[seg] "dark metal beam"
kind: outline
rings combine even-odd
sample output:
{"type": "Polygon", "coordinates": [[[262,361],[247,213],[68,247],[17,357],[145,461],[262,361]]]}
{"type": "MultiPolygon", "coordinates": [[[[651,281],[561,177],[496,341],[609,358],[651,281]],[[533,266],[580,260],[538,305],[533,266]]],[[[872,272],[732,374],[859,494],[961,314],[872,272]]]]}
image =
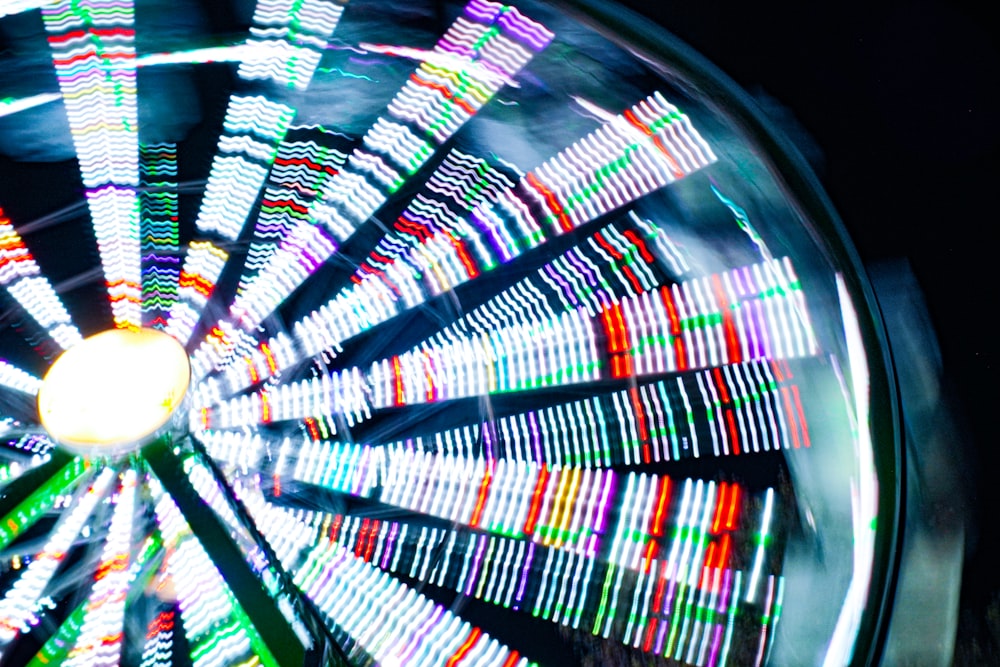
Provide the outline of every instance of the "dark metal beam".
{"type": "Polygon", "coordinates": [[[305,646],[264,586],[260,578],[249,566],[239,548],[230,536],[230,531],[218,516],[204,503],[184,472],[182,459],[175,453],[173,444],[168,435],[144,446],[142,455],[181,511],[192,531],[223,576],[251,626],[251,640],[265,664],[281,667],[301,667],[307,663],[307,653],[314,648],[305,646]]]}

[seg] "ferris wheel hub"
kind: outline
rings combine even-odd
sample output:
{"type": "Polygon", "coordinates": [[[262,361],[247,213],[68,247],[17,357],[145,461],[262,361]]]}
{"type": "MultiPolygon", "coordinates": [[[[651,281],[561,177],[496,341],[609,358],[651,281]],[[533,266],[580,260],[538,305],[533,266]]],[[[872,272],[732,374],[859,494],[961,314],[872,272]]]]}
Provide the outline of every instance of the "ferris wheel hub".
{"type": "Polygon", "coordinates": [[[48,370],[38,394],[38,411],[41,423],[56,442],[79,453],[90,455],[114,455],[137,449],[164,431],[186,396],[191,375],[188,357],[182,345],[170,335],[154,329],[111,329],[87,338],[62,354],[48,370]]]}

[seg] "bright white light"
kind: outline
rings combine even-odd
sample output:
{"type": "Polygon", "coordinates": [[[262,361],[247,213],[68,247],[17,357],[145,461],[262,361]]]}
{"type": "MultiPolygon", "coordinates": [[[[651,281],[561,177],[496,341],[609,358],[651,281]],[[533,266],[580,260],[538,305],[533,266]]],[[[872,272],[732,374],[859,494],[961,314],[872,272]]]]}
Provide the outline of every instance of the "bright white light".
{"type": "Polygon", "coordinates": [[[143,444],[166,424],[185,397],[190,379],[190,368],[185,349],[174,339],[156,329],[109,330],[86,339],[60,356],[47,373],[38,394],[38,409],[42,424],[56,441],[90,454],[107,454],[143,444]]]}

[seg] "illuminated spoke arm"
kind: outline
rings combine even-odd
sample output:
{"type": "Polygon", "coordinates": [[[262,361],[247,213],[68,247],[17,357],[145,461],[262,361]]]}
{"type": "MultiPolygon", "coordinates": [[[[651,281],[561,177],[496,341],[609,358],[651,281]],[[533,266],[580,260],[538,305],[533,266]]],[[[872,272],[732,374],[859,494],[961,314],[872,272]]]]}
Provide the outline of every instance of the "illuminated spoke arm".
{"type": "Polygon", "coordinates": [[[89,468],[89,463],[81,458],[73,458],[59,450],[54,450],[47,462],[23,474],[3,488],[3,494],[0,498],[0,549],[6,548],[44,515],[52,507],[59,496],[71,490],[89,468]]]}
{"type": "Polygon", "coordinates": [[[120,663],[123,641],[127,592],[130,584],[129,572],[132,544],[133,519],[136,513],[137,472],[128,468],[122,475],[106,540],[99,564],[95,573],[93,586],[85,608],[85,613],[75,645],[64,664],[71,667],[112,666],[120,663]]]}
{"type": "MultiPolygon", "coordinates": [[[[73,323],[68,312],[49,281],[42,275],[34,258],[9,220],[0,208],[0,284],[61,348],[66,349],[83,338],[73,323]]],[[[5,363],[0,369],[0,378],[9,378],[8,368],[5,363]]]]}
{"type": "Polygon", "coordinates": [[[136,63],[134,43],[134,11],[132,2],[109,0],[85,0],[81,2],[59,0],[42,7],[42,15],[52,51],[54,65],[76,150],[116,326],[124,328],[141,326],[141,272],[138,199],[136,188],[139,184],[136,88],[136,63]]]}
{"type": "MultiPolygon", "coordinates": [[[[84,601],[72,610],[66,617],[55,633],[50,636],[38,652],[27,665],[31,667],[45,667],[56,664],[62,664],[67,658],[69,652],[75,645],[80,633],[87,609],[87,602],[84,601]]],[[[136,583],[127,591],[126,606],[133,604],[152,577],[160,563],[163,544],[158,533],[154,532],[141,541],[134,557],[130,562],[127,578],[136,583]]]]}
{"type": "MultiPolygon", "coordinates": [[[[464,177],[461,156],[447,161],[431,179],[432,196],[426,204],[413,204],[355,277],[356,284],[294,326],[297,342],[306,357],[327,349],[337,349],[345,339],[424,301],[428,296],[446,291],[544,242],[549,235],[565,233],[711,163],[716,157],[687,119],[657,93],[616,117],[609,114],[605,124],[588,138],[581,140],[522,178],[512,189],[498,173],[475,187],[489,192],[465,218],[450,210],[442,218],[435,213],[447,211],[449,194],[464,177]],[[413,276],[424,273],[426,285],[414,281],[413,276]],[[365,318],[354,315],[359,307],[365,318]]],[[[297,285],[306,275],[290,278],[274,274],[257,287],[271,291],[268,297],[246,290],[232,310],[248,324],[257,323],[288,295],[274,289],[282,284],[297,285]]],[[[653,238],[655,245],[664,245],[673,262],[685,268],[687,262],[665,238],[653,238]]],[[[300,263],[289,260],[296,271],[302,271],[300,263]]],[[[475,164],[470,169],[481,172],[485,165],[475,164]]],[[[309,227],[311,236],[321,232],[309,227]]],[[[645,233],[656,237],[655,229],[645,233]]]]}

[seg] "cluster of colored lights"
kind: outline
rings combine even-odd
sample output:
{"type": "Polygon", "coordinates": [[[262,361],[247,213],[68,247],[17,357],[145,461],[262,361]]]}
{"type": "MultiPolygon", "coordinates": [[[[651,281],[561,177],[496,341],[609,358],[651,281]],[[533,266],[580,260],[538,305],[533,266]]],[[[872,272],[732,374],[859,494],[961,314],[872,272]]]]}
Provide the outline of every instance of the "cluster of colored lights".
{"type": "MultiPolygon", "coordinates": [[[[789,370],[778,370],[779,383],[769,363],[749,362],[656,382],[538,410],[502,417],[478,427],[466,426],[400,442],[421,451],[456,456],[589,467],[656,463],[708,456],[722,456],[810,447],[809,426],[789,370]]],[[[297,457],[294,478],[350,493],[361,478],[372,480],[382,464],[380,448],[324,442],[304,444],[297,457]]],[[[227,431],[205,434],[217,443],[219,455],[232,450],[226,461],[238,453],[237,434],[227,431]]],[[[240,438],[241,446],[250,447],[248,440],[240,438]]],[[[260,451],[259,444],[249,451],[260,451]]]]}
{"type": "MultiPolygon", "coordinates": [[[[257,649],[260,644],[251,625],[245,620],[238,601],[198,540],[192,536],[190,529],[180,512],[168,495],[161,494],[155,506],[157,521],[169,551],[167,561],[161,569],[164,583],[170,590],[183,614],[185,635],[188,639],[192,664],[217,666],[241,664],[255,658],[260,661],[257,649]]],[[[269,655],[266,664],[274,664],[269,655]]]]}
{"type": "Polygon", "coordinates": [[[117,498],[100,562],[95,573],[95,581],[85,608],[85,616],[75,646],[70,650],[66,664],[74,667],[95,666],[112,666],[120,663],[127,591],[130,585],[128,565],[132,546],[132,532],[136,501],[137,473],[130,468],[123,473],[117,494],[117,498]]]}
{"type": "Polygon", "coordinates": [[[339,135],[316,130],[314,139],[299,141],[286,140],[280,144],[269,175],[254,230],[254,235],[241,278],[240,289],[244,291],[259,270],[266,266],[282,240],[286,238],[296,226],[309,222],[309,209],[324,182],[336,174],[347,159],[347,154],[328,144],[335,142],[339,135]]]}
{"type": "MultiPolygon", "coordinates": [[[[587,286],[580,252],[566,254],[578,261],[560,272],[558,260],[542,268],[540,281],[561,309],[554,312],[542,291],[530,283],[516,286],[491,302],[409,352],[374,362],[366,373],[355,367],[298,383],[285,384],[229,399],[214,407],[203,405],[211,428],[225,428],[344,413],[352,424],[373,410],[480,395],[730,365],[746,361],[791,359],[813,355],[818,350],[797,278],[788,261],[772,261],[650,290],[652,275],[642,261],[623,261],[630,255],[640,255],[641,240],[636,237],[633,249],[612,247],[613,231],[595,237],[595,249],[605,250],[620,292],[633,295],[619,297],[608,286],[602,291],[599,279],[587,286]],[[543,320],[535,314],[549,312],[543,320]]],[[[729,391],[722,380],[697,376],[699,395],[726,403],[729,391]]],[[[691,405],[683,382],[678,381],[686,405],[691,405]]],[[[735,435],[735,415],[726,412],[735,435]]],[[[716,452],[720,442],[712,430],[716,452]]],[[[595,264],[593,275],[602,276],[595,264]]]]}
{"type": "Polygon", "coordinates": [[[25,632],[38,623],[37,609],[47,585],[62,562],[99,501],[103,499],[114,476],[111,470],[105,468],[89,486],[81,498],[77,499],[68,513],[62,517],[41,550],[21,573],[16,583],[9,588],[0,603],[0,645],[10,642],[18,633],[25,632]]]}
{"type": "MultiPolygon", "coordinates": [[[[298,342],[306,357],[327,349],[337,349],[342,341],[424,301],[428,297],[449,290],[545,241],[549,232],[562,233],[620,207],[713,161],[714,155],[684,116],[657,93],[620,115],[524,177],[512,188],[510,179],[481,160],[471,160],[459,153],[450,156],[427,182],[428,197],[415,199],[354,277],[354,285],[295,325],[298,342]],[[469,200],[477,202],[470,212],[469,200]]],[[[265,283],[274,297],[265,302],[248,289],[236,302],[245,304],[233,312],[254,313],[244,324],[256,323],[284,297],[274,286],[283,275],[291,287],[305,276],[278,273],[265,283]]],[[[665,235],[650,224],[637,221],[636,226],[643,230],[675,265],[687,266],[683,257],[665,235]]],[[[613,246],[602,252],[615,253],[613,246]]]]}
{"type": "Polygon", "coordinates": [[[140,201],[142,214],[141,224],[142,282],[142,305],[145,325],[161,328],[166,324],[166,317],[178,297],[180,266],[178,226],[177,157],[176,144],[166,143],[140,147],[142,189],[140,201]]]}
{"type": "MultiPolygon", "coordinates": [[[[460,216],[491,204],[514,185],[510,179],[484,162],[453,150],[431,177],[424,190],[398,219],[394,230],[385,236],[353,278],[354,285],[294,325],[295,338],[301,351],[291,357],[296,361],[331,349],[336,351],[344,341],[425,300],[428,296],[444,292],[495,267],[504,257],[489,253],[478,232],[460,216]]],[[[613,226],[595,235],[585,253],[575,248],[540,272],[540,280],[512,287],[489,308],[488,317],[493,318],[512,308],[528,308],[524,290],[549,289],[555,281],[564,286],[554,299],[567,309],[587,301],[599,308],[616,299],[611,293],[626,295],[650,288],[656,282],[646,265],[653,260],[647,242],[674,266],[686,267],[688,262],[663,231],[632,215],[622,231],[613,226]],[[591,279],[579,285],[580,268],[591,279]],[[624,285],[624,292],[608,288],[608,283],[624,285]],[[614,275],[603,275],[610,266],[614,275]],[[597,298],[602,291],[608,296],[597,298]]],[[[276,365],[257,360],[235,373],[251,376],[255,382],[273,373],[276,365]]],[[[227,377],[233,373],[232,367],[223,363],[227,377]]],[[[230,386],[234,390],[246,386],[247,382],[230,386]]]]}
{"type": "Polygon", "coordinates": [[[259,497],[244,499],[269,541],[274,545],[286,568],[294,574],[295,583],[313,602],[327,620],[335,636],[351,657],[374,660],[381,664],[450,665],[502,665],[506,667],[527,667],[530,663],[524,658],[424,595],[373,566],[347,549],[288,510],[268,504],[259,497]]]}
{"type": "MultiPolygon", "coordinates": [[[[551,502],[540,501],[537,489],[533,494],[533,510],[525,515],[531,534],[481,524],[472,528],[446,528],[298,510],[292,513],[259,500],[251,505],[255,512],[283,515],[262,517],[265,525],[298,526],[275,536],[282,559],[293,568],[317,568],[317,551],[327,557],[326,566],[362,568],[359,561],[408,577],[607,638],[611,637],[638,649],[694,664],[726,664],[738,617],[742,619],[739,633],[760,635],[761,650],[770,639],[780,610],[781,578],[765,569],[765,556],[774,504],[773,489],[752,498],[737,484],[688,480],[678,483],[665,477],[629,474],[622,479],[607,471],[594,487],[583,481],[588,473],[577,471],[561,476],[555,470],[544,485],[559,489],[560,495],[551,502]],[[589,527],[569,505],[582,496],[582,505],[600,509],[589,527]],[[753,532],[758,547],[750,558],[733,550],[753,532]],[[760,517],[750,515],[749,508],[763,504],[760,517]]],[[[473,495],[483,499],[474,479],[467,481],[473,495]]],[[[296,576],[330,578],[314,570],[296,576]]],[[[489,492],[510,499],[515,494],[494,490],[489,492]]],[[[399,479],[400,485],[413,485],[414,479],[399,479]]],[[[441,498],[428,489],[424,498],[441,498]]],[[[424,502],[418,510],[427,515],[429,507],[424,502]]],[[[754,638],[743,636],[738,641],[743,645],[754,638]]]]}
{"type": "Polygon", "coordinates": [[[180,340],[185,340],[200,318],[201,309],[205,306],[224,267],[228,258],[227,253],[209,241],[194,241],[189,244],[183,265],[178,280],[178,299],[170,310],[170,315],[164,330],[180,340]]]}
{"type": "Polygon", "coordinates": [[[516,9],[480,0],[473,0],[456,20],[427,57],[389,105],[388,116],[380,118],[362,140],[362,146],[354,150],[342,169],[327,183],[309,211],[310,218],[320,224],[300,223],[269,263],[235,300],[230,312],[246,326],[255,326],[332,254],[337,243],[352,235],[389,197],[432,156],[437,147],[461,127],[552,38],[552,33],[519,13],[516,9]],[[446,65],[436,56],[447,56],[446,65]],[[282,284],[282,291],[272,288],[282,284]]]}
{"type": "Polygon", "coordinates": [[[134,43],[134,12],[132,3],[120,0],[59,0],[42,6],[42,15],[52,51],[54,65],[76,150],[116,326],[137,327],[141,325],[141,281],[139,204],[136,188],[139,184],[139,159],[136,90],[136,61],[134,43]]]}
{"type": "Polygon", "coordinates": [[[0,284],[49,335],[64,350],[83,338],[72,322],[68,312],[49,282],[41,273],[37,263],[10,221],[0,208],[0,284]]]}
{"type": "Polygon", "coordinates": [[[238,73],[245,80],[267,80],[303,91],[308,85],[343,11],[343,6],[327,0],[305,0],[299,3],[286,0],[260,0],[256,6],[249,37],[245,45],[254,52],[254,56],[241,62],[238,73]]]}
{"type": "Polygon", "coordinates": [[[174,632],[175,614],[172,609],[164,609],[151,621],[144,646],[140,667],[171,667],[174,642],[174,632]]]}

